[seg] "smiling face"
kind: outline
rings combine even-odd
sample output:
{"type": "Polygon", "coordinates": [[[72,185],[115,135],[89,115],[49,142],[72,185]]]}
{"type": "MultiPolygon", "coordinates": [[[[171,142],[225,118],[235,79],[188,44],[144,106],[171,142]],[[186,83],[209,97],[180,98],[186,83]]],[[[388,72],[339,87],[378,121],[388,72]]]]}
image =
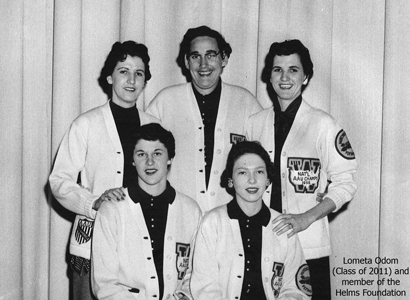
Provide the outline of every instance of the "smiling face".
{"type": "Polygon", "coordinates": [[[308,81],[306,77],[298,54],[293,54],[286,56],[274,56],[273,63],[270,80],[275,91],[278,97],[279,103],[283,112],[302,92],[302,88],[303,84],[307,84],[308,81]]]}
{"type": "Polygon", "coordinates": [[[223,59],[221,54],[216,39],[206,36],[200,36],[192,40],[189,53],[185,59],[185,66],[189,70],[192,77],[192,82],[197,90],[203,95],[206,95],[212,92],[216,87],[223,69],[228,63],[228,58],[226,55],[223,59]],[[215,59],[208,59],[206,54],[217,54],[215,59]],[[194,57],[199,58],[194,60],[189,59],[189,57],[194,57]]]}
{"type": "Polygon", "coordinates": [[[143,90],[145,86],[145,66],[141,58],[137,56],[133,57],[128,55],[125,61],[119,61],[114,69],[112,75],[107,77],[107,82],[112,85],[112,101],[118,105],[122,107],[127,108],[135,106],[137,100],[139,96],[143,90]]]}
{"type": "Polygon", "coordinates": [[[262,196],[269,182],[265,163],[259,155],[251,153],[248,153],[241,156],[235,161],[233,169],[232,178],[237,200],[239,205],[246,214],[246,208],[254,207],[260,209],[262,202],[262,196]]]}
{"type": "Polygon", "coordinates": [[[134,158],[134,162],[138,175],[138,183],[141,188],[149,194],[155,196],[160,195],[165,190],[166,186],[168,167],[172,162],[169,158],[167,149],[164,144],[158,141],[149,141],[142,139],[140,139],[135,146],[133,158],[134,158]]]}

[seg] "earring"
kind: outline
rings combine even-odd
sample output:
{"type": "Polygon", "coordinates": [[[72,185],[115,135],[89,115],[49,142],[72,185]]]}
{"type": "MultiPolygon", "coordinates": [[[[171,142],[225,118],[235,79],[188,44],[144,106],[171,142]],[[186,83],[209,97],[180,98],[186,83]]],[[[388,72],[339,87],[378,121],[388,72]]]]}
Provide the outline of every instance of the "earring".
{"type": "Polygon", "coordinates": [[[232,179],[228,179],[228,186],[229,188],[233,188],[233,183],[232,179]]]}
{"type": "Polygon", "coordinates": [[[307,76],[303,82],[303,85],[307,85],[308,81],[308,80],[307,76]]]}

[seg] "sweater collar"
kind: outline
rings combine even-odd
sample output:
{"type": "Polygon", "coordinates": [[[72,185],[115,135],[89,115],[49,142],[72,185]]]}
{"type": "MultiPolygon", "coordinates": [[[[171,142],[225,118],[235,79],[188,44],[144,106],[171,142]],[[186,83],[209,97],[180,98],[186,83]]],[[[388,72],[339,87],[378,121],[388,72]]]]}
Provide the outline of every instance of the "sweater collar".
{"type": "Polygon", "coordinates": [[[281,111],[280,104],[279,106],[279,101],[276,99],[274,102],[275,105],[274,106],[275,116],[294,119],[297,112],[301,104],[302,100],[302,95],[299,95],[296,99],[292,101],[292,102],[287,108],[285,111],[281,111]]]}
{"type": "Polygon", "coordinates": [[[172,187],[168,181],[167,180],[166,190],[165,188],[164,192],[157,196],[153,196],[144,191],[138,184],[133,185],[129,187],[128,188],[128,192],[130,197],[133,201],[135,203],[146,203],[152,199],[156,202],[164,203],[173,204],[174,201],[176,196],[176,192],[174,188],[172,187]]]}
{"type": "Polygon", "coordinates": [[[220,77],[217,85],[215,89],[210,93],[206,95],[202,95],[195,87],[193,83],[191,83],[192,89],[195,95],[196,99],[202,99],[200,98],[211,99],[219,99],[221,94],[222,86],[222,81],[220,77]]]}
{"type": "Polygon", "coordinates": [[[269,223],[269,222],[271,215],[269,210],[262,200],[262,207],[260,211],[258,213],[251,217],[247,216],[242,210],[239,206],[235,197],[234,198],[234,199],[230,201],[227,205],[227,209],[228,215],[230,219],[236,219],[239,221],[243,221],[248,219],[252,219],[256,224],[258,223],[263,226],[266,227],[269,223]]]}

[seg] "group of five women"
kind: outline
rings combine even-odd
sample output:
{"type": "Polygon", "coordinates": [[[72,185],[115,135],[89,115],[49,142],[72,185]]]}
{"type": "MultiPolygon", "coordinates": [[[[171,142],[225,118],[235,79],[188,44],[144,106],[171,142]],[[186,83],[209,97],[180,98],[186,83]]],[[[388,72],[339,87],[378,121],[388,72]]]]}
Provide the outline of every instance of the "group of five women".
{"type": "Polygon", "coordinates": [[[352,176],[356,169],[355,157],[346,134],[333,118],[321,110],[311,107],[301,96],[313,75],[313,65],[307,48],[298,40],[287,40],[280,43],[273,43],[266,58],[263,76],[274,106],[251,116],[245,123],[248,140],[233,144],[226,161],[226,167],[221,177],[221,184],[231,196],[231,202],[206,212],[202,218],[195,201],[174,190],[166,179],[176,150],[172,134],[154,123],[161,123],[156,118],[136,108],[136,102],[150,77],[148,50],[144,45],[130,41],[114,44],[101,73],[100,82],[111,98],[107,103],[82,115],[73,122],[62,141],[50,179],[50,185],[56,199],[68,209],[78,214],[73,228],[70,246],[71,262],[79,299],[90,293],[90,274],[93,290],[99,299],[231,299],[311,299],[330,299],[330,278],[329,265],[330,247],[329,226],[326,216],[351,200],[357,188],[352,176]],[[92,229],[97,214],[92,247],[95,254],[91,255],[92,229]]]}

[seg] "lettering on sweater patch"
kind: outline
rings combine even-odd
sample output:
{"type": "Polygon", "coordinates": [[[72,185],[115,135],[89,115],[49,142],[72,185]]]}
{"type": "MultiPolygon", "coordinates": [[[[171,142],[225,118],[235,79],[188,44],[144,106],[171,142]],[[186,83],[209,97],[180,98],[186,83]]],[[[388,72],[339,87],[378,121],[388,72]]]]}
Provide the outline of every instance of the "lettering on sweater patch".
{"type": "Polygon", "coordinates": [[[318,187],[319,183],[320,175],[321,164],[319,159],[315,158],[303,158],[289,157],[288,160],[289,179],[291,184],[293,185],[296,193],[314,193],[318,187]]]}
{"type": "Polygon", "coordinates": [[[239,142],[245,141],[246,139],[244,135],[237,134],[231,133],[230,136],[230,142],[231,144],[235,144],[239,142]]]}
{"type": "Polygon", "coordinates": [[[335,139],[335,146],[338,153],[344,158],[350,160],[355,159],[355,155],[347,136],[346,132],[342,129],[343,130],[340,130],[335,139]]]}
{"type": "Polygon", "coordinates": [[[279,262],[274,262],[273,269],[273,275],[271,280],[271,284],[275,298],[277,298],[279,295],[283,284],[284,264],[279,262]]]}
{"type": "Polygon", "coordinates": [[[75,240],[80,244],[82,244],[88,242],[91,238],[94,221],[91,221],[84,218],[85,219],[79,219],[75,234],[75,240]]]}
{"type": "Polygon", "coordinates": [[[309,268],[307,264],[304,264],[299,267],[298,271],[295,276],[295,278],[298,289],[305,293],[306,295],[311,296],[312,296],[312,289],[310,276],[310,272],[309,268]]]}
{"type": "Polygon", "coordinates": [[[176,244],[176,252],[177,256],[176,263],[176,267],[178,274],[178,280],[182,280],[186,273],[188,269],[189,265],[190,245],[191,244],[177,243],[176,244]]]}

